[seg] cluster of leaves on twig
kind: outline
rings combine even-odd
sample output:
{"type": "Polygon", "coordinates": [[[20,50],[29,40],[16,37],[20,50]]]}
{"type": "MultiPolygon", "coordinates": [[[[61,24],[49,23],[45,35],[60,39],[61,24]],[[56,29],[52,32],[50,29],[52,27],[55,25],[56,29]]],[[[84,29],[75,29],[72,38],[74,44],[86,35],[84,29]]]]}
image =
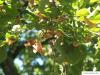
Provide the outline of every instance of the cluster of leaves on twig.
{"type": "MultiPolygon", "coordinates": [[[[65,72],[69,75],[73,74],[77,72],[78,74],[75,75],[80,75],[81,71],[84,70],[92,70],[96,67],[97,71],[98,70],[100,69],[98,65],[99,65],[100,60],[99,55],[99,45],[100,37],[99,39],[100,33],[100,1],[98,0],[1,0],[0,3],[0,39],[0,49],[6,46],[5,52],[4,53],[1,49],[0,51],[0,59],[3,63],[9,52],[12,53],[16,52],[15,48],[19,46],[19,45],[23,45],[25,48],[22,49],[29,51],[31,50],[34,53],[38,53],[43,56],[50,58],[56,65],[58,64],[63,66],[63,69],[66,65],[66,70],[65,72]],[[1,55],[3,54],[4,56],[1,55]],[[92,64],[87,64],[90,63],[92,64]]],[[[25,54],[26,53],[22,51],[21,55],[20,56],[25,54]]],[[[28,57],[30,62],[32,57],[28,57]]]]}

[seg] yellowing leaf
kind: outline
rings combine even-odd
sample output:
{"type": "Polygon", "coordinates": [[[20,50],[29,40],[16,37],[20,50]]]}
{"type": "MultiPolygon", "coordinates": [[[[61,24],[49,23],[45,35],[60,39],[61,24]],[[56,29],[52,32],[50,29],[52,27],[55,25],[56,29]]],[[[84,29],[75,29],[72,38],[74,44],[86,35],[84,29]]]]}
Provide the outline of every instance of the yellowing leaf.
{"type": "Polygon", "coordinates": [[[96,24],[89,19],[87,18],[84,19],[84,20],[86,24],[90,27],[96,27],[96,24]]]}
{"type": "Polygon", "coordinates": [[[37,40],[36,41],[34,45],[32,45],[34,51],[35,50],[37,51],[35,52],[43,53],[43,49],[41,48],[43,48],[41,42],[37,40]]]}
{"type": "Polygon", "coordinates": [[[84,8],[82,9],[81,9],[76,12],[76,16],[85,16],[89,15],[89,13],[88,9],[84,8]]]}
{"type": "Polygon", "coordinates": [[[34,5],[34,0],[29,0],[29,3],[32,5],[34,5]]]}

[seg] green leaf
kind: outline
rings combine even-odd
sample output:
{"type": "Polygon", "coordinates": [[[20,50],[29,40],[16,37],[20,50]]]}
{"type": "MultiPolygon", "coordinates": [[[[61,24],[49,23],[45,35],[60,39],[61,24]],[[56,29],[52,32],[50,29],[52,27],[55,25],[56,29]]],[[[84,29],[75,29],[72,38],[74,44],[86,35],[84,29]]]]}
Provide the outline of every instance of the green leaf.
{"type": "Polygon", "coordinates": [[[90,0],[90,3],[94,3],[100,1],[98,0],[90,0]]]}
{"type": "Polygon", "coordinates": [[[11,34],[10,33],[6,33],[6,36],[4,37],[9,38],[11,37],[11,34]]]}
{"type": "Polygon", "coordinates": [[[82,16],[77,19],[80,21],[84,21],[84,17],[82,16]]]}
{"type": "MultiPolygon", "coordinates": [[[[73,45],[72,44],[68,45],[67,43],[63,42],[65,44],[61,45],[61,42],[62,44],[61,39],[60,39],[56,42],[55,46],[57,47],[54,47],[58,50],[58,54],[59,54],[56,58],[56,60],[58,63],[61,62],[59,63],[63,62],[67,62],[71,64],[76,64],[83,59],[84,59],[84,58],[86,55],[86,47],[84,45],[80,45],[77,47],[73,47],[73,45]],[[60,55],[60,56],[59,57],[59,55],[60,55]]],[[[57,52],[56,51],[56,53],[57,53],[57,52]]]]}
{"type": "Polygon", "coordinates": [[[90,29],[92,32],[99,32],[100,30],[100,28],[98,28],[94,27],[90,29]]]}
{"type": "Polygon", "coordinates": [[[89,13],[88,9],[84,8],[82,9],[81,9],[76,12],[76,16],[84,16],[84,17],[88,15],[89,15],[89,13]]]}
{"type": "Polygon", "coordinates": [[[7,32],[5,36],[8,40],[10,38],[17,39],[17,36],[13,34],[8,33],[7,32]]]}
{"type": "Polygon", "coordinates": [[[0,5],[4,3],[2,2],[4,1],[0,0],[0,5]]]}
{"type": "Polygon", "coordinates": [[[100,23],[100,14],[99,14],[95,16],[94,16],[91,18],[90,19],[91,22],[96,23],[100,23]]]}

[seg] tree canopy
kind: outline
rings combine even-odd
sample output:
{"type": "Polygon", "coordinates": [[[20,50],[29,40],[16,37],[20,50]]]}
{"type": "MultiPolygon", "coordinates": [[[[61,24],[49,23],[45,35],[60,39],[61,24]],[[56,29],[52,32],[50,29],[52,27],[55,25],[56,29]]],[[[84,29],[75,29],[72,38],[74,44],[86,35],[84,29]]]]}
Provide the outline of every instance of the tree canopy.
{"type": "Polygon", "coordinates": [[[95,71],[95,70],[99,71],[100,69],[100,0],[0,0],[0,74],[3,75],[81,75],[82,70],[83,71],[95,71]]]}

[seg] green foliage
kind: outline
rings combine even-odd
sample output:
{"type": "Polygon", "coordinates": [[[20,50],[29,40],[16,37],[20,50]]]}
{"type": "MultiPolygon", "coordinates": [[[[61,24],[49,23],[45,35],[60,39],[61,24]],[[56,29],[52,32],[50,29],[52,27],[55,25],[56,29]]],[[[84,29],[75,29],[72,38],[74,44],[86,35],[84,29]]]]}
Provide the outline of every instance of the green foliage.
{"type": "Polygon", "coordinates": [[[100,66],[96,66],[100,64],[100,43],[100,37],[99,39],[100,33],[100,25],[99,27],[100,19],[100,1],[98,0],[27,0],[1,0],[0,3],[0,63],[4,62],[7,57],[11,56],[15,53],[16,55],[16,47],[19,46],[26,46],[21,51],[20,48],[16,58],[20,58],[23,63],[23,70],[20,70],[20,66],[19,68],[17,64],[18,71],[21,75],[25,75],[26,72],[30,75],[36,74],[37,75],[60,75],[62,74],[66,75],[66,72],[70,75],[80,75],[82,70],[92,70],[96,67],[97,70],[100,70],[100,66]],[[42,58],[43,63],[44,62],[42,66],[36,63],[36,58],[42,58]],[[32,65],[32,64],[34,60],[35,64],[32,65]],[[61,65],[63,69],[59,68],[61,65]],[[2,46],[6,48],[1,48],[2,46]],[[58,74],[59,70],[61,72],[58,74]]]}

